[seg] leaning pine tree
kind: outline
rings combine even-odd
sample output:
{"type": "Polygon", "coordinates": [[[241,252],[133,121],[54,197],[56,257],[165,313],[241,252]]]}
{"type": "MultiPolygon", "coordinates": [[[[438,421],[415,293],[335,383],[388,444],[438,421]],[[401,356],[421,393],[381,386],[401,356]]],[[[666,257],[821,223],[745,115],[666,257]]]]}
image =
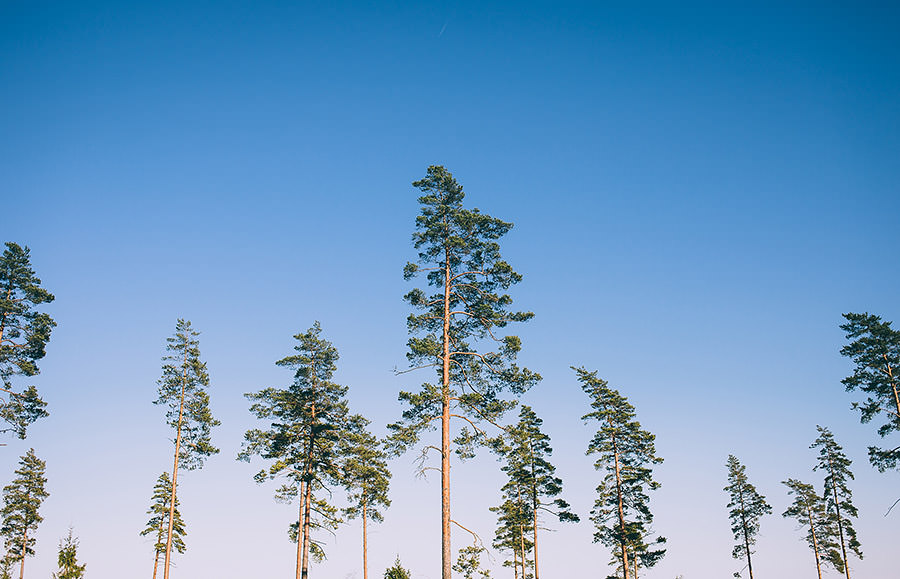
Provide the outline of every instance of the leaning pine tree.
{"type": "Polygon", "coordinates": [[[2,518],[0,525],[0,534],[6,546],[6,554],[4,558],[4,565],[20,564],[19,578],[24,579],[25,556],[34,556],[35,539],[33,535],[43,518],[38,512],[43,500],[50,495],[44,488],[47,481],[45,475],[46,463],[35,456],[34,449],[30,449],[20,460],[20,467],[14,472],[17,476],[11,483],[3,488],[3,507],[0,511],[2,518]]]}
{"type": "MultiPolygon", "coordinates": [[[[879,315],[848,313],[843,315],[847,323],[840,326],[850,343],[841,349],[841,355],[851,358],[856,365],[853,374],[841,381],[849,392],[858,388],[869,396],[863,403],[853,402],[852,407],[860,412],[860,421],[866,423],[883,414],[884,422],[877,430],[879,436],[885,437],[894,432],[900,432],[900,330],[892,329],[890,321],[882,321],[879,315]]],[[[884,449],[873,446],[868,449],[870,463],[882,472],[900,467],[900,445],[893,448],[884,449]]]]}
{"type": "Polygon", "coordinates": [[[21,439],[25,439],[27,426],[38,419],[49,415],[45,410],[46,403],[39,397],[36,387],[31,386],[18,390],[12,385],[11,377],[17,375],[29,377],[40,373],[36,362],[44,357],[46,345],[50,338],[51,330],[56,324],[48,314],[38,311],[37,306],[54,301],[54,296],[41,287],[41,282],[31,267],[29,249],[7,241],[6,249],[0,257],[0,381],[0,424],[0,432],[12,432],[21,439]]]}
{"type": "Polygon", "coordinates": [[[169,575],[175,520],[174,512],[177,499],[178,468],[189,470],[201,468],[206,458],[220,451],[211,444],[211,428],[220,424],[210,413],[208,391],[209,379],[205,363],[200,360],[199,343],[197,339],[199,333],[193,330],[189,321],[178,319],[175,335],[167,339],[167,350],[169,354],[163,358],[162,376],[159,380],[158,399],[153,403],[167,407],[167,424],[175,430],[174,451],[174,461],[171,484],[171,495],[174,499],[170,502],[164,564],[164,579],[168,579],[169,575]]]}
{"type": "Polygon", "coordinates": [[[734,455],[729,455],[726,465],[728,470],[728,485],[723,489],[729,493],[730,500],[727,506],[730,510],[729,515],[735,540],[739,542],[733,548],[732,557],[739,560],[746,556],[750,579],[754,578],[753,573],[751,555],[751,546],[756,543],[756,538],[760,527],[759,520],[765,514],[771,514],[772,510],[771,506],[765,501],[765,497],[757,492],[754,486],[747,480],[746,469],[734,455]]]}
{"type": "MultiPolygon", "coordinates": [[[[590,396],[593,411],[583,416],[583,420],[593,420],[599,423],[599,429],[589,444],[586,454],[596,454],[595,469],[606,473],[597,490],[597,496],[591,515],[596,528],[594,540],[618,551],[613,558],[619,565],[624,579],[635,576],[635,557],[640,553],[646,565],[655,565],[664,555],[665,549],[650,550],[647,541],[653,520],[647,492],[659,488],[660,484],[652,479],[652,466],[664,460],[655,454],[655,436],[642,428],[635,416],[634,407],[616,390],[609,388],[607,382],[597,377],[597,372],[574,367],[583,390],[590,396]]],[[[659,544],[665,541],[660,538],[650,544],[659,544]]]]}
{"type": "Polygon", "coordinates": [[[343,482],[342,440],[349,436],[349,425],[361,419],[349,416],[346,398],[347,388],[332,381],[339,355],[337,349],[328,341],[321,338],[321,326],[317,321],[308,331],[294,336],[298,343],[293,347],[297,354],[280,359],[276,364],[294,370],[294,382],[284,389],[270,387],[244,396],[253,402],[250,411],[258,418],[269,422],[269,430],[253,429],[246,432],[244,445],[238,456],[239,460],[249,461],[254,454],[273,462],[254,477],[259,482],[277,478],[287,481],[276,492],[276,499],[287,503],[299,498],[298,520],[289,529],[289,539],[297,541],[295,574],[297,579],[307,579],[310,553],[318,560],[325,558],[321,544],[311,537],[311,531],[317,529],[335,529],[340,522],[338,509],[328,502],[332,494],[331,487],[339,487],[343,482]]]}
{"type": "Polygon", "coordinates": [[[408,263],[403,271],[406,280],[422,273],[434,293],[415,288],[404,297],[419,313],[408,316],[408,329],[414,336],[409,341],[408,359],[414,368],[436,368],[437,383],[425,383],[418,392],[400,392],[399,399],[408,405],[400,422],[390,426],[394,451],[402,452],[418,442],[423,431],[433,429],[435,421],[440,421],[441,444],[425,446],[439,452],[441,479],[442,579],[450,579],[452,570],[450,491],[451,438],[462,456],[469,454],[473,442],[484,436],[483,422],[496,423],[508,405],[500,396],[505,389],[519,395],[537,382],[540,376],[513,363],[522,344],[518,337],[498,334],[509,323],[529,320],[533,313],[508,311],[512,299],[503,292],[522,279],[502,258],[497,240],[510,230],[511,224],[463,206],[463,188],[443,166],[430,166],[424,179],[413,183],[422,193],[413,241],[418,253],[418,264],[408,263]],[[455,439],[451,435],[451,418],[460,419],[466,424],[455,439]],[[476,350],[476,341],[492,344],[481,351],[476,350]]]}
{"type": "Polygon", "coordinates": [[[152,502],[147,514],[151,515],[144,530],[139,535],[144,536],[150,536],[155,539],[154,550],[154,564],[153,579],[157,578],[159,556],[165,554],[168,534],[170,513],[173,518],[171,547],[180,554],[184,553],[186,547],[183,536],[187,534],[178,506],[177,495],[173,510],[170,505],[172,494],[171,480],[168,472],[163,472],[158,479],[153,491],[152,502]]]}
{"type": "Polygon", "coordinates": [[[805,538],[809,546],[813,550],[819,579],[822,579],[822,561],[828,563],[841,573],[844,569],[843,560],[839,550],[837,525],[835,517],[829,514],[826,509],[826,501],[816,493],[813,486],[795,479],[789,479],[782,482],[789,488],[789,494],[794,494],[794,503],[783,513],[784,517],[794,518],[802,527],[807,529],[805,538]]]}
{"type": "Polygon", "coordinates": [[[813,470],[822,470],[825,474],[824,497],[827,511],[833,516],[838,532],[838,539],[842,554],[844,573],[850,579],[849,563],[847,555],[848,547],[857,557],[862,558],[861,545],[857,538],[856,532],[849,517],[858,517],[857,509],[852,502],[852,493],[848,486],[849,481],[855,478],[849,468],[851,462],[845,455],[841,446],[837,444],[829,429],[817,426],[819,436],[809,448],[819,449],[819,460],[813,470]]]}

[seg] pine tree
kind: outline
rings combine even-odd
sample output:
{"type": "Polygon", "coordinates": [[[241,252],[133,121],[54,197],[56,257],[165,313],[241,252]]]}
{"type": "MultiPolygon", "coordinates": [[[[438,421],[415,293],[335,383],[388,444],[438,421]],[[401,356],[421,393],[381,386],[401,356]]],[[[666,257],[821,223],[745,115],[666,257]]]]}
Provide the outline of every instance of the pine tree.
{"type": "Polygon", "coordinates": [[[493,546],[498,549],[509,553],[513,557],[503,562],[503,567],[513,567],[515,579],[527,579],[534,576],[527,569],[533,565],[533,560],[528,557],[533,550],[532,533],[533,516],[527,502],[527,490],[522,484],[520,478],[513,478],[502,487],[504,502],[500,505],[489,509],[498,514],[497,526],[493,546]]]}
{"type": "MultiPolygon", "coordinates": [[[[594,467],[606,473],[599,486],[591,518],[595,525],[594,541],[618,550],[621,563],[622,578],[627,579],[634,575],[633,568],[636,554],[647,549],[646,542],[653,520],[647,492],[659,488],[660,484],[652,478],[652,465],[661,463],[663,459],[655,455],[655,436],[642,428],[635,416],[634,407],[617,391],[608,387],[608,383],[597,377],[597,372],[574,367],[583,390],[590,396],[593,412],[584,415],[582,420],[596,420],[599,424],[599,429],[589,444],[587,454],[598,454],[594,467]]],[[[652,556],[644,555],[643,561],[652,566],[664,555],[665,550],[656,550],[652,556]]]]}
{"type": "Polygon", "coordinates": [[[481,568],[481,554],[486,550],[481,546],[477,545],[471,545],[459,550],[457,560],[452,570],[462,575],[464,579],[490,579],[491,575],[489,570],[481,568]]]}
{"type": "Polygon", "coordinates": [[[37,311],[37,306],[54,301],[54,296],[40,286],[42,281],[36,277],[30,263],[30,251],[12,242],[6,242],[6,249],[0,258],[0,379],[0,420],[7,425],[0,428],[0,432],[12,432],[21,439],[25,439],[27,426],[48,414],[45,410],[46,404],[40,397],[34,385],[17,392],[10,379],[16,375],[32,377],[40,372],[37,362],[45,356],[45,348],[55,323],[48,314],[37,311]]]}
{"type": "Polygon", "coordinates": [[[759,521],[764,514],[771,514],[772,510],[771,506],[765,501],[765,497],[757,492],[755,488],[747,479],[745,466],[741,464],[735,456],[729,455],[726,465],[728,469],[728,485],[723,489],[729,493],[730,500],[727,506],[730,510],[729,515],[735,540],[739,542],[733,547],[732,557],[739,560],[746,557],[750,578],[753,579],[753,573],[751,556],[752,552],[751,547],[755,545],[760,526],[759,521]]]}
{"type": "Polygon", "coordinates": [[[331,382],[339,356],[335,346],[321,338],[321,326],[317,321],[307,332],[293,336],[299,342],[294,348],[298,353],[280,360],[275,364],[294,370],[294,382],[286,389],[269,388],[245,395],[252,403],[250,410],[257,418],[270,421],[269,430],[253,429],[246,432],[244,445],[237,458],[248,461],[254,454],[272,462],[268,469],[261,470],[255,477],[258,482],[276,478],[285,478],[287,482],[276,491],[276,499],[287,502],[299,497],[299,520],[289,528],[289,538],[298,542],[296,572],[297,579],[308,578],[308,562],[310,553],[317,559],[325,557],[320,544],[311,538],[311,531],[322,528],[333,529],[341,522],[337,508],[317,494],[343,484],[342,440],[348,436],[351,421],[346,400],[347,387],[331,382]]]}
{"type": "Polygon", "coordinates": [[[169,354],[163,358],[162,376],[159,381],[158,399],[153,403],[167,407],[167,424],[175,430],[171,496],[175,497],[170,504],[164,563],[164,579],[168,579],[169,575],[175,519],[174,510],[177,503],[178,468],[189,470],[202,468],[206,458],[220,451],[211,444],[211,429],[221,423],[212,416],[209,406],[209,379],[205,363],[200,360],[199,342],[196,338],[200,333],[193,330],[189,321],[178,319],[174,336],[167,339],[167,350],[169,354]]]}
{"type": "Polygon", "coordinates": [[[463,206],[463,188],[443,166],[430,166],[424,179],[412,183],[424,194],[419,199],[421,210],[413,237],[414,246],[418,251],[418,264],[408,263],[403,272],[407,280],[423,272],[428,285],[436,289],[431,295],[418,288],[407,293],[404,300],[422,313],[410,315],[407,320],[410,333],[408,359],[413,367],[431,367],[437,371],[438,383],[425,383],[419,392],[400,392],[399,399],[408,405],[400,422],[389,426],[394,450],[401,453],[418,442],[423,431],[433,429],[435,420],[440,420],[441,441],[439,446],[427,445],[439,453],[441,462],[442,579],[450,579],[452,566],[450,490],[451,417],[461,419],[466,424],[454,440],[461,458],[470,453],[474,442],[485,435],[479,423],[497,421],[508,406],[499,396],[505,389],[520,394],[540,380],[539,375],[516,365],[514,361],[521,344],[518,337],[497,334],[510,323],[529,320],[533,313],[507,311],[513,300],[502,292],[522,279],[501,257],[498,241],[513,225],[463,206]],[[492,343],[485,353],[477,351],[475,341],[492,343]]]}
{"type": "Polygon", "coordinates": [[[163,472],[158,479],[153,491],[152,502],[147,514],[151,515],[144,530],[139,535],[144,536],[150,535],[155,538],[154,551],[154,564],[153,579],[156,579],[160,554],[165,554],[168,534],[170,511],[173,515],[172,536],[172,549],[182,555],[186,548],[184,537],[187,533],[178,507],[179,503],[177,496],[173,510],[170,506],[172,494],[172,484],[168,472],[163,472]]]}
{"type": "Polygon", "coordinates": [[[363,577],[367,579],[368,563],[367,521],[382,522],[383,516],[378,507],[388,508],[391,502],[388,493],[391,474],[387,466],[385,453],[379,440],[366,429],[370,421],[359,415],[355,415],[350,418],[346,434],[341,440],[340,454],[343,458],[342,473],[344,483],[351,506],[343,510],[348,519],[362,519],[363,577]]]}
{"type": "Polygon", "coordinates": [[[838,445],[829,429],[817,426],[819,436],[809,448],[819,449],[819,460],[814,470],[822,470],[825,474],[824,497],[827,511],[834,516],[838,531],[838,539],[840,544],[845,575],[850,579],[849,564],[847,553],[848,548],[862,560],[861,546],[849,517],[857,518],[858,512],[852,501],[852,493],[848,486],[848,481],[855,478],[850,469],[851,461],[844,455],[842,447],[838,445]]]}
{"type": "Polygon", "coordinates": [[[77,549],[79,545],[79,541],[73,534],[73,530],[70,526],[67,536],[60,540],[58,551],[58,560],[59,572],[51,574],[53,579],[83,579],[87,565],[79,565],[77,561],[77,549]]]}
{"type": "MultiPolygon", "coordinates": [[[[900,331],[891,328],[891,322],[882,320],[878,315],[848,313],[843,316],[848,322],[840,326],[846,333],[847,340],[853,340],[841,349],[841,355],[851,358],[856,366],[852,375],[841,381],[849,392],[859,388],[869,396],[863,403],[853,402],[852,407],[860,412],[860,421],[865,424],[883,413],[886,421],[877,429],[879,436],[885,437],[894,432],[900,431],[900,331]]],[[[900,463],[900,446],[888,450],[872,446],[868,450],[870,463],[881,471],[897,468],[900,463]]]]}
{"type": "Polygon", "coordinates": [[[839,550],[837,525],[835,517],[827,512],[824,498],[816,494],[813,486],[795,479],[789,479],[782,482],[789,488],[789,494],[794,494],[794,503],[783,513],[783,517],[791,517],[798,521],[802,527],[808,527],[805,538],[809,546],[814,552],[817,570],[819,579],[822,578],[821,564],[823,559],[840,572],[844,571],[843,559],[839,550]]]}
{"type": "Polygon", "coordinates": [[[562,522],[578,522],[579,518],[569,510],[569,504],[558,496],[562,491],[562,480],[555,476],[555,468],[547,458],[552,452],[549,436],[540,431],[542,421],[528,405],[521,406],[518,424],[506,428],[502,436],[490,440],[489,445],[505,463],[501,470],[507,474],[508,481],[502,490],[511,501],[513,494],[518,493],[525,495],[524,512],[530,518],[529,525],[531,533],[534,578],[539,579],[538,556],[538,543],[539,515],[542,511],[550,514],[562,522]]]}
{"type": "Polygon", "coordinates": [[[384,574],[384,579],[412,579],[409,571],[402,567],[399,557],[396,560],[394,565],[386,570],[384,574]]]}
{"type": "Polygon", "coordinates": [[[0,513],[2,520],[0,527],[0,535],[4,540],[6,547],[5,563],[20,563],[20,579],[24,578],[25,556],[34,556],[35,539],[33,535],[43,518],[38,512],[43,500],[50,495],[45,489],[47,479],[44,475],[46,467],[45,462],[37,458],[32,447],[20,460],[20,467],[14,472],[17,476],[11,483],[3,488],[4,505],[0,513]]]}

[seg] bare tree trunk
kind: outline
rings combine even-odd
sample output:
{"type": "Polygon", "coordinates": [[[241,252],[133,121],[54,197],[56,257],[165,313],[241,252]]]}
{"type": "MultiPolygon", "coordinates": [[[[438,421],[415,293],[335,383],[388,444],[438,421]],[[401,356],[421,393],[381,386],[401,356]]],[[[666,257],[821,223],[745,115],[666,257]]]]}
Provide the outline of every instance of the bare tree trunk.
{"type": "Polygon", "coordinates": [[[154,564],[153,579],[156,579],[158,567],[159,552],[158,549],[155,553],[154,564]]]}
{"type": "Polygon", "coordinates": [[[743,499],[743,488],[739,488],[739,495],[741,506],[741,516],[745,547],[747,555],[750,579],[753,579],[751,555],[749,545],[749,535],[746,522],[745,513],[745,507],[743,499]]]}
{"type": "Polygon", "coordinates": [[[815,532],[815,528],[812,516],[811,506],[807,505],[807,509],[809,521],[811,529],[811,535],[813,539],[813,545],[816,562],[818,577],[818,579],[822,579],[820,560],[818,547],[817,540],[815,532]]]}
{"type": "Polygon", "coordinates": [[[367,500],[364,494],[363,498],[362,509],[363,546],[363,579],[367,579],[367,500]]]}
{"type": "Polygon", "coordinates": [[[24,570],[26,554],[27,544],[27,531],[28,529],[26,524],[23,534],[23,540],[22,547],[23,545],[22,553],[22,557],[20,571],[20,579],[24,579],[24,570]]]}
{"type": "Polygon", "coordinates": [[[186,382],[186,361],[187,353],[185,352],[183,360],[182,387],[180,401],[178,422],[176,432],[175,459],[174,457],[172,484],[166,548],[164,562],[164,579],[169,579],[172,540],[174,520],[174,514],[176,499],[177,478],[178,472],[181,437],[181,429],[182,425],[186,382]]]}
{"type": "Polygon", "coordinates": [[[520,546],[522,557],[521,561],[522,565],[522,575],[523,579],[527,579],[526,564],[526,552],[524,540],[524,528],[522,524],[519,525],[520,537],[520,546]]]}
{"type": "Polygon", "coordinates": [[[536,476],[534,458],[534,450],[530,442],[529,447],[531,463],[532,500],[533,518],[533,557],[534,579],[539,579],[538,564],[538,502],[536,484],[536,476]]]}
{"type": "Polygon", "coordinates": [[[302,562],[301,579],[307,579],[308,575],[308,563],[310,546],[309,541],[311,501],[311,481],[306,481],[305,486],[303,529],[303,551],[302,562]]]}
{"type": "Polygon", "coordinates": [[[442,412],[441,423],[442,431],[441,454],[441,482],[442,544],[442,579],[451,579],[452,571],[450,497],[450,349],[450,266],[450,260],[449,249],[445,249],[444,279],[442,353],[442,412]]]}
{"type": "Polygon", "coordinates": [[[619,459],[619,454],[615,437],[613,436],[614,459],[615,467],[617,496],[618,502],[618,512],[622,537],[621,547],[622,555],[624,579],[629,579],[629,574],[628,555],[626,545],[626,531],[624,513],[623,500],[621,484],[621,475],[619,459]]]}
{"type": "Polygon", "coordinates": [[[296,567],[295,570],[295,579],[301,579],[301,569],[303,546],[302,534],[303,524],[304,502],[304,484],[301,480],[298,494],[299,498],[297,537],[296,567]]]}

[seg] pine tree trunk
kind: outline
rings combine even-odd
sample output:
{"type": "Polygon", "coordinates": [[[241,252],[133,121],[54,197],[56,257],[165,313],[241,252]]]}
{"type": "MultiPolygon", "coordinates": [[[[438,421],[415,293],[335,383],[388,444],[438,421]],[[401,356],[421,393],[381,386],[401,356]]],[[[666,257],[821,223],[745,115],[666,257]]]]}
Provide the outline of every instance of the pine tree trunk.
{"type": "Polygon", "coordinates": [[[159,551],[157,550],[155,553],[154,564],[153,579],[156,579],[158,568],[159,551]]]}
{"type": "Polygon", "coordinates": [[[536,484],[536,476],[534,458],[534,450],[531,444],[529,444],[530,457],[531,461],[532,502],[533,516],[533,557],[534,579],[539,579],[538,564],[538,502],[536,484]]]}
{"type": "Polygon", "coordinates": [[[451,553],[450,482],[450,338],[450,260],[449,249],[445,249],[443,314],[442,355],[442,412],[441,423],[442,431],[441,454],[441,487],[442,539],[442,579],[451,579],[452,566],[451,553]]]}
{"type": "Polygon", "coordinates": [[[843,522],[840,513],[840,505],[837,493],[837,489],[833,464],[829,457],[829,470],[831,477],[831,483],[835,505],[835,509],[837,520],[840,540],[845,570],[846,579],[850,579],[849,566],[849,561],[847,555],[843,530],[843,522]]]}
{"type": "Polygon", "coordinates": [[[367,579],[367,499],[363,494],[362,511],[363,546],[363,579],[367,579]]]}
{"type": "MultiPolygon", "coordinates": [[[[308,564],[310,545],[310,525],[311,503],[312,471],[312,458],[314,442],[313,437],[314,427],[316,423],[316,410],[315,399],[317,382],[315,370],[315,362],[310,365],[311,386],[313,391],[313,402],[311,405],[311,422],[309,444],[307,455],[305,490],[303,498],[303,523],[302,534],[303,538],[302,543],[302,558],[301,579],[307,579],[308,575],[308,564]]],[[[300,540],[299,536],[301,529],[298,527],[298,541],[300,540]]]]}
{"type": "MultiPolygon", "coordinates": [[[[20,571],[20,579],[24,579],[24,570],[26,554],[27,544],[27,532],[28,528],[26,523],[23,535],[23,540],[22,547],[23,545],[22,553],[22,557],[20,571]]],[[[26,495],[26,499],[29,497],[26,495]]],[[[27,522],[26,520],[22,522],[27,522]]]]}
{"type": "Polygon", "coordinates": [[[305,486],[303,529],[303,551],[302,562],[301,579],[307,579],[308,575],[308,565],[310,545],[309,542],[311,502],[311,481],[306,481],[305,486]]]}
{"type": "Polygon", "coordinates": [[[815,532],[815,528],[811,509],[809,505],[807,505],[807,509],[809,521],[811,529],[811,534],[813,541],[813,545],[818,575],[818,579],[822,579],[820,560],[817,539],[815,532]]]}
{"type": "Polygon", "coordinates": [[[897,382],[896,381],[893,374],[893,369],[887,360],[887,354],[882,355],[885,360],[887,368],[887,372],[889,377],[889,381],[891,385],[895,401],[898,416],[900,416],[900,394],[898,394],[897,382]]]}
{"type": "Polygon", "coordinates": [[[634,568],[633,579],[638,579],[638,563],[636,555],[637,554],[633,555],[633,564],[634,568]]]}
{"type": "Polygon", "coordinates": [[[526,564],[526,553],[524,541],[524,529],[522,524],[519,525],[520,537],[520,546],[522,558],[521,557],[522,567],[522,575],[523,579],[527,579],[526,564]]]}
{"type": "Polygon", "coordinates": [[[174,513],[176,498],[177,479],[179,462],[179,458],[181,439],[181,429],[182,425],[186,382],[186,358],[187,354],[185,353],[183,361],[182,388],[180,400],[178,422],[176,432],[175,456],[174,460],[169,518],[166,547],[164,562],[164,579],[169,579],[170,562],[174,520],[174,513]]]}
{"type": "Polygon", "coordinates": [[[613,442],[616,483],[620,528],[622,536],[621,541],[621,545],[624,579],[629,579],[629,574],[628,555],[626,545],[626,531],[624,514],[623,499],[621,484],[621,476],[619,458],[619,454],[615,437],[613,435],[612,442],[613,442]]]}
{"type": "Polygon", "coordinates": [[[749,542],[749,534],[746,522],[745,506],[743,499],[743,486],[739,490],[739,495],[741,506],[741,516],[744,539],[745,549],[747,556],[750,579],[753,579],[752,563],[749,542]]]}
{"type": "Polygon", "coordinates": [[[298,523],[297,530],[297,551],[296,556],[295,579],[301,579],[301,567],[303,547],[302,535],[303,523],[304,501],[304,484],[301,480],[298,496],[299,496],[298,523]]]}

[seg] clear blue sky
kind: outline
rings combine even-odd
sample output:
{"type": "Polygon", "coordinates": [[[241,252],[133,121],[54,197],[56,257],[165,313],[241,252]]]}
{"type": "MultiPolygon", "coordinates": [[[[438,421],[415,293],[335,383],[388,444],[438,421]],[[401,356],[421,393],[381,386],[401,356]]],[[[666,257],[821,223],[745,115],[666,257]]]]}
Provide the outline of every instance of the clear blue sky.
{"type": "MultiPolygon", "coordinates": [[[[179,316],[193,320],[211,373],[213,411],[224,423],[214,436],[223,453],[182,480],[188,552],[177,558],[173,577],[288,577],[294,565],[286,531],[295,509],[274,503],[271,489],[250,478],[260,465],[234,462],[244,430],[254,426],[242,394],[291,379],[272,363],[290,352],[291,336],[318,321],[342,354],[338,379],[350,387],[352,407],[372,417],[380,432],[402,412],[395,393],[428,378],[392,375],[405,361],[404,263],[416,256],[409,241],[418,209],[412,182],[432,163],[447,166],[465,187],[470,205],[517,224],[503,244],[504,255],[525,277],[513,297],[537,317],[523,329],[523,362],[546,378],[526,399],[545,420],[568,499],[585,519],[598,478],[583,453],[592,432],[577,420],[588,408],[568,366],[595,368],[631,399],[644,426],[657,434],[662,487],[653,500],[657,531],[669,537],[669,555],[647,577],[717,579],[736,571],[725,507],[725,458],[734,452],[772,504],[754,562],[761,577],[811,576],[811,555],[792,524],[778,516],[790,503],[779,481],[791,476],[818,482],[809,449],[817,424],[829,425],[855,463],[859,534],[866,559],[851,565],[861,578],[890,576],[898,513],[882,517],[896,495],[898,473],[877,474],[866,462],[865,447],[877,442],[872,425],[860,425],[839,382],[851,369],[839,355],[841,312],[870,310],[900,324],[897,215],[900,210],[900,11],[890,3],[554,2],[325,2],[62,3],[16,0],[0,3],[0,178],[2,238],[30,246],[35,269],[58,299],[47,309],[58,322],[37,384],[53,415],[1,450],[0,481],[9,480],[17,458],[31,445],[48,463],[50,493],[28,576],[46,576],[55,569],[56,541],[74,524],[92,579],[150,575],[151,543],[139,537],[154,480],[172,462],[162,410],[152,405],[164,344],[179,316]]],[[[415,480],[412,454],[394,461],[394,506],[371,537],[371,574],[378,577],[398,553],[419,579],[440,577],[438,480],[415,480]]],[[[490,456],[454,468],[454,514],[489,540],[501,479],[490,456]]],[[[584,523],[549,534],[541,558],[546,577],[600,576],[609,556],[584,523]]],[[[358,527],[351,523],[328,543],[329,561],[312,569],[313,577],[359,578],[358,527]]]]}

